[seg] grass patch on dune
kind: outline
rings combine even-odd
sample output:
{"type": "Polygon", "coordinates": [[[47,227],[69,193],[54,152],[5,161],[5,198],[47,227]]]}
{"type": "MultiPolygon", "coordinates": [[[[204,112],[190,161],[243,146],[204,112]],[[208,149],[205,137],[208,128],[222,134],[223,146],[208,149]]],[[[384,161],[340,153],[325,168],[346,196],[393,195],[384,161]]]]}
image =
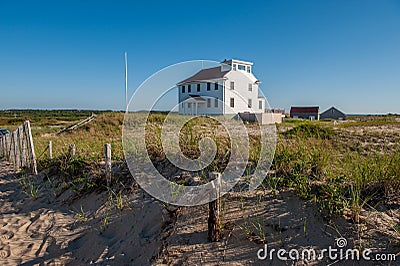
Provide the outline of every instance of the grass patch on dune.
{"type": "MultiPolygon", "coordinates": [[[[365,117],[355,118],[351,121],[341,122],[336,126],[329,122],[315,121],[291,120],[280,125],[274,161],[271,168],[272,172],[266,179],[264,185],[276,191],[283,188],[292,188],[303,198],[317,202],[320,209],[330,215],[341,215],[349,211],[356,222],[361,209],[372,202],[388,200],[395,195],[400,188],[400,150],[397,144],[383,152],[373,149],[360,153],[361,146],[357,149],[348,148],[354,146],[354,134],[347,128],[374,125],[384,125],[397,126],[400,120],[396,115],[386,117],[365,117]]],[[[33,135],[37,157],[42,168],[56,167],[69,185],[76,187],[78,191],[95,186],[91,181],[87,182],[87,169],[90,164],[97,164],[104,160],[104,143],[111,143],[113,161],[124,161],[122,145],[122,128],[124,112],[104,112],[99,114],[94,121],[75,131],[57,136],[56,133],[62,128],[72,124],[90,114],[59,113],[55,115],[45,112],[35,119],[31,119],[33,135]],[[76,144],[77,156],[74,160],[67,160],[66,153],[71,143],[76,144]],[[53,160],[49,160],[46,149],[50,140],[53,144],[53,160]]],[[[199,144],[204,137],[210,137],[217,145],[217,154],[211,166],[204,171],[222,171],[229,158],[231,142],[227,133],[220,124],[211,118],[199,117],[192,120],[184,125],[179,135],[179,145],[186,157],[194,159],[200,155],[199,144]]],[[[161,141],[161,133],[166,114],[160,113],[152,113],[146,123],[146,143],[150,157],[156,161],[164,157],[161,141]]],[[[247,171],[250,175],[260,155],[260,136],[255,133],[258,128],[252,124],[245,124],[249,132],[250,156],[247,171]]],[[[13,125],[20,118],[9,115],[0,116],[1,127],[12,129],[13,125]]],[[[144,119],[143,114],[138,114],[137,122],[144,119]]],[[[33,114],[21,114],[24,118],[33,114]]],[[[177,121],[183,117],[176,116],[177,121]]]]}
{"type": "Polygon", "coordinates": [[[314,124],[302,124],[300,125],[295,127],[283,133],[286,137],[293,137],[308,138],[327,139],[331,139],[336,133],[332,128],[326,127],[320,125],[314,124]]]}
{"type": "Polygon", "coordinates": [[[111,112],[99,115],[90,123],[72,132],[56,135],[57,132],[63,128],[77,122],[71,122],[66,125],[60,126],[54,126],[44,125],[40,123],[32,123],[32,131],[37,155],[39,160],[45,160],[48,156],[48,150],[47,150],[49,141],[52,141],[53,151],[53,157],[56,158],[62,156],[67,152],[70,144],[75,144],[77,155],[82,157],[91,162],[99,162],[104,160],[104,143],[110,143],[112,147],[112,152],[113,160],[122,161],[124,157],[123,154],[121,133],[122,135],[123,113],[117,112],[111,112]]]}

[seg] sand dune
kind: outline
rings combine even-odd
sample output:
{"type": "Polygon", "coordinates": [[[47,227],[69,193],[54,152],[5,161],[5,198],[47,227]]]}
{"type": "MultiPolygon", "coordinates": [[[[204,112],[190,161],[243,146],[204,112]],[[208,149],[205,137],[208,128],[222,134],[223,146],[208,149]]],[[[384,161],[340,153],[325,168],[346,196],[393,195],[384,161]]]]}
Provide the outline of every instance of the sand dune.
{"type": "MultiPolygon", "coordinates": [[[[124,196],[124,209],[117,209],[110,204],[108,192],[92,193],[70,201],[71,191],[67,190],[56,198],[52,193],[43,175],[30,178],[42,186],[39,197],[34,201],[27,195],[19,182],[22,177],[14,175],[12,167],[7,162],[0,162],[0,265],[200,265],[288,265],[287,261],[259,261],[256,252],[266,244],[271,248],[300,249],[311,248],[320,249],[335,245],[335,239],[342,237],[347,239],[349,248],[356,246],[360,240],[360,228],[363,230],[363,238],[377,251],[398,253],[399,249],[388,241],[396,237],[390,227],[399,217],[382,213],[363,214],[364,227],[358,227],[343,217],[328,221],[324,219],[314,203],[302,200],[291,191],[282,191],[275,195],[270,191],[240,192],[231,192],[223,197],[224,212],[222,219],[224,227],[224,236],[222,242],[210,243],[207,238],[207,221],[208,205],[193,207],[176,207],[163,204],[152,198],[140,189],[136,189],[124,196]],[[374,223],[383,227],[378,231],[374,223]]],[[[332,261],[326,258],[321,261],[299,260],[295,265],[325,265],[332,263],[339,265],[376,265],[376,262],[332,261]]]]}
{"type": "Polygon", "coordinates": [[[151,259],[157,255],[161,243],[159,238],[163,225],[169,217],[158,202],[145,195],[139,190],[131,195],[127,200],[131,207],[121,211],[109,211],[107,203],[107,193],[93,194],[75,201],[71,204],[62,203],[68,195],[61,195],[56,199],[43,187],[38,200],[33,200],[24,193],[9,163],[1,162],[0,171],[0,265],[28,265],[41,264],[62,265],[67,264],[76,265],[93,263],[99,265],[112,263],[116,265],[125,264],[147,265],[151,259]],[[87,214],[86,220],[82,222],[77,216],[77,212],[82,208],[87,214]],[[106,217],[110,217],[107,226],[103,224],[106,217]]]}

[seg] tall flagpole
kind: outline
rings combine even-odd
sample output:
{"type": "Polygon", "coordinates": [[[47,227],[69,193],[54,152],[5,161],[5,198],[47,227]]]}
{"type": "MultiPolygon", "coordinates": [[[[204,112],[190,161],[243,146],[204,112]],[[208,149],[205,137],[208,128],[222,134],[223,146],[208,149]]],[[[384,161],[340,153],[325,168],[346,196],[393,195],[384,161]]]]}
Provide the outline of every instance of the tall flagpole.
{"type": "Polygon", "coordinates": [[[125,96],[126,112],[128,108],[128,77],[127,60],[127,54],[126,50],[124,54],[125,62],[125,96]]]}

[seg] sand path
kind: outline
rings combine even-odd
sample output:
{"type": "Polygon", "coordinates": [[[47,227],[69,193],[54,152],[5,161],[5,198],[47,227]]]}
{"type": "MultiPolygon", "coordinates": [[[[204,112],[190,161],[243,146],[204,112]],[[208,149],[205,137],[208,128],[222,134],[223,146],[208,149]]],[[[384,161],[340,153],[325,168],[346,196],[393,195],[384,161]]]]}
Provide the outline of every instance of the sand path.
{"type": "Polygon", "coordinates": [[[30,265],[46,261],[49,263],[60,263],[68,260],[68,253],[63,252],[68,242],[79,236],[79,232],[70,229],[74,222],[74,217],[59,205],[53,203],[49,204],[48,200],[45,197],[34,200],[28,197],[20,183],[21,178],[14,174],[12,165],[4,161],[0,161],[0,265],[12,265],[23,264],[30,265]],[[51,253],[51,259],[49,253],[51,253]]]}
{"type": "Polygon", "coordinates": [[[133,191],[125,200],[126,207],[122,210],[110,209],[108,192],[93,193],[80,197],[68,205],[65,200],[72,194],[69,189],[58,197],[55,197],[44,174],[33,176],[16,175],[11,164],[0,160],[0,265],[86,265],[90,264],[101,265],[149,265],[151,260],[156,257],[161,246],[161,238],[164,229],[168,223],[169,217],[159,202],[147,196],[140,190],[133,191]],[[26,182],[33,182],[34,187],[39,187],[40,192],[37,198],[33,199],[30,194],[30,187],[26,182]],[[83,208],[88,216],[82,221],[77,216],[77,212],[83,208]],[[103,224],[107,218],[107,225],[103,224]]]}

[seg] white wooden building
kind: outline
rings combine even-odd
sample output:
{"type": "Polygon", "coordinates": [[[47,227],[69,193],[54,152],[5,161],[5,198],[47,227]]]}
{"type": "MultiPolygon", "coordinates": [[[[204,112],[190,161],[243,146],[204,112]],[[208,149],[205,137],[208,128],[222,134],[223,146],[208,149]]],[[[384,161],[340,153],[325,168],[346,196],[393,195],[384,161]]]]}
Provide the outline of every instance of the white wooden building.
{"type": "Polygon", "coordinates": [[[196,115],[217,115],[243,113],[264,113],[266,108],[265,105],[265,99],[259,92],[259,81],[252,72],[253,63],[249,62],[232,59],[223,61],[220,66],[204,69],[192,76],[178,83],[179,93],[179,114],[196,115]]]}

